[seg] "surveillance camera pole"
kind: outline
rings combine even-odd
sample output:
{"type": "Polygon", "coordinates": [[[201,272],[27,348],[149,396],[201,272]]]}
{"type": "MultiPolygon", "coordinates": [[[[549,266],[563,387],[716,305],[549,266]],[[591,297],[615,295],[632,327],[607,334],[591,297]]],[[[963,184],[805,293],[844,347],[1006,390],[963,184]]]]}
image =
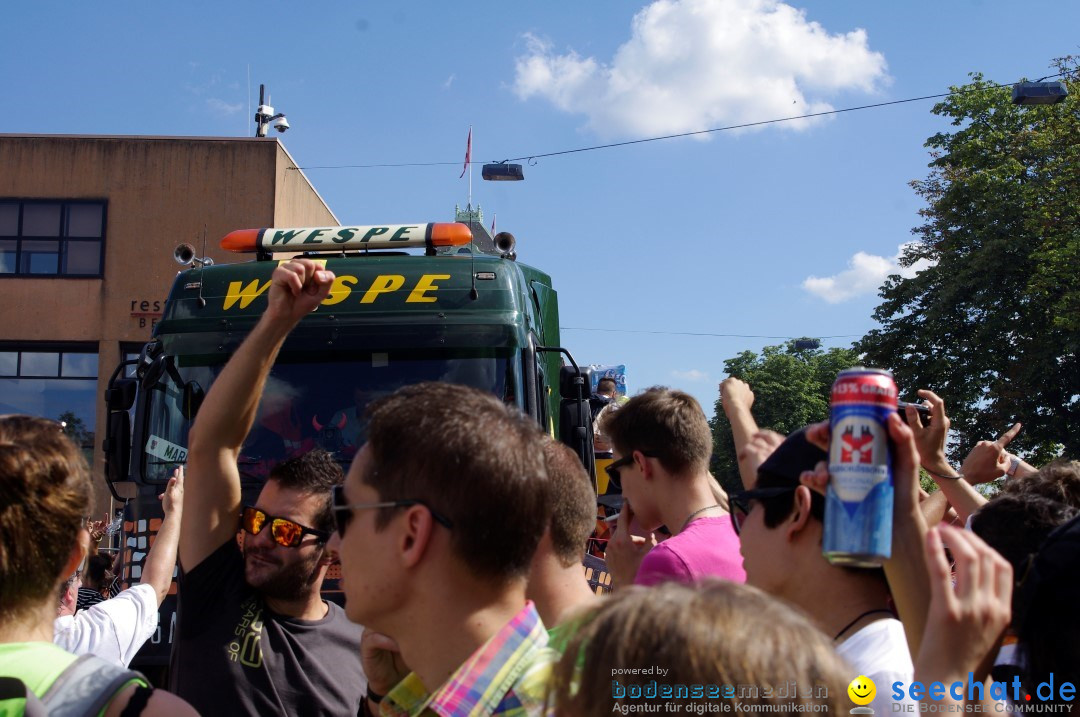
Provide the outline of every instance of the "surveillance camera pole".
{"type": "Polygon", "coordinates": [[[281,113],[273,114],[273,108],[266,104],[265,93],[265,85],[260,83],[260,97],[258,109],[255,115],[256,129],[256,137],[266,138],[267,130],[271,122],[276,120],[285,118],[285,114],[281,113]]]}
{"type": "Polygon", "coordinates": [[[259,105],[255,117],[257,128],[255,137],[265,137],[269,121],[267,117],[263,114],[262,110],[265,105],[265,85],[260,83],[260,92],[259,105]]]}

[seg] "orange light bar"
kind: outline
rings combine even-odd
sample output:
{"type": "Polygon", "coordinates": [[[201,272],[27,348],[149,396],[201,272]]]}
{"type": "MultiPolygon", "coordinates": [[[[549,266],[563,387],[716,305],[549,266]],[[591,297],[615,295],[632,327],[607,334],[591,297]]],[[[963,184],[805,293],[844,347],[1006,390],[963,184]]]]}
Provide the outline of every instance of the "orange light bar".
{"type": "Polygon", "coordinates": [[[221,248],[227,250],[235,252],[251,252],[257,250],[259,236],[262,230],[258,229],[246,229],[232,231],[222,239],[220,243],[221,248]]]}
{"type": "Polygon", "coordinates": [[[235,252],[286,252],[290,253],[351,250],[360,249],[394,249],[422,247],[432,252],[437,247],[468,245],[472,240],[472,232],[464,223],[420,223],[394,225],[304,228],[270,228],[235,230],[221,240],[220,247],[235,252]]]}
{"type": "Polygon", "coordinates": [[[463,246],[468,244],[472,241],[473,237],[471,230],[466,224],[455,222],[453,223],[434,223],[429,225],[432,245],[437,247],[442,246],[463,246]]]}

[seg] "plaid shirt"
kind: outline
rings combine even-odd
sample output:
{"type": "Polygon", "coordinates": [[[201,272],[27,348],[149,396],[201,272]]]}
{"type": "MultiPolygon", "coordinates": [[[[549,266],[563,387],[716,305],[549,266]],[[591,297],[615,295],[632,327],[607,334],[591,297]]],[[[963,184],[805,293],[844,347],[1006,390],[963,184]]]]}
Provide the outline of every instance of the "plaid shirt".
{"type": "Polygon", "coordinates": [[[551,681],[553,663],[558,659],[557,653],[547,647],[548,636],[531,600],[521,611],[463,663],[445,683],[432,693],[428,693],[416,673],[411,673],[388,693],[380,704],[380,712],[385,717],[432,715],[447,717],[463,715],[505,717],[519,717],[555,714],[546,704],[547,691],[551,681]]]}

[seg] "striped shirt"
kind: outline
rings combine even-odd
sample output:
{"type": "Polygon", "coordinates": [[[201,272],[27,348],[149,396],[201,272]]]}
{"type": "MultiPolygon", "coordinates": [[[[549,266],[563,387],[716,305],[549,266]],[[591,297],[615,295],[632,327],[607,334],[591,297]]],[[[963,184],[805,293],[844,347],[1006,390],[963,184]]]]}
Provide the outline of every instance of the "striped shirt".
{"type": "Polygon", "coordinates": [[[427,692],[419,677],[413,672],[390,691],[380,704],[380,712],[385,717],[402,717],[467,715],[471,716],[518,717],[554,714],[553,707],[547,706],[547,694],[557,653],[547,647],[548,635],[531,600],[521,611],[463,663],[445,683],[432,693],[427,692]]]}

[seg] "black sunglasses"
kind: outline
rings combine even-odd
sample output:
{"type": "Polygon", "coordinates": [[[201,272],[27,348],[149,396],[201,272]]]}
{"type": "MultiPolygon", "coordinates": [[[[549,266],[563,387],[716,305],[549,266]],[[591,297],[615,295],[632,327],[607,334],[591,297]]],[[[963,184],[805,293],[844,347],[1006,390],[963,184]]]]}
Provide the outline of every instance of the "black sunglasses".
{"type": "Polygon", "coordinates": [[[293,548],[298,547],[306,534],[314,535],[322,542],[326,542],[329,538],[329,533],[302,525],[292,520],[269,515],[263,511],[253,506],[244,506],[241,523],[244,530],[252,535],[258,535],[264,529],[269,526],[273,540],[278,544],[284,547],[293,548]]]}
{"type": "Polygon", "coordinates": [[[344,537],[345,531],[352,517],[353,512],[357,510],[383,508],[395,508],[408,507],[414,505],[422,505],[430,512],[434,520],[451,530],[453,525],[450,520],[433,509],[421,500],[399,500],[368,503],[347,504],[343,486],[334,486],[333,491],[333,499],[332,510],[335,519],[336,531],[340,537],[344,537]]]}
{"type": "Polygon", "coordinates": [[[732,525],[737,535],[741,534],[741,528],[750,511],[750,502],[756,500],[769,499],[795,491],[798,486],[791,486],[775,487],[755,489],[741,491],[730,496],[732,521],[732,525]]]}
{"type": "MultiPolygon", "coordinates": [[[[633,450],[626,455],[619,459],[607,465],[604,469],[608,476],[609,482],[609,486],[612,486],[621,491],[622,487],[621,484],[620,469],[633,463],[633,450]]],[[[658,458],[659,454],[652,451],[639,451],[645,456],[651,458],[658,458]]]]}

